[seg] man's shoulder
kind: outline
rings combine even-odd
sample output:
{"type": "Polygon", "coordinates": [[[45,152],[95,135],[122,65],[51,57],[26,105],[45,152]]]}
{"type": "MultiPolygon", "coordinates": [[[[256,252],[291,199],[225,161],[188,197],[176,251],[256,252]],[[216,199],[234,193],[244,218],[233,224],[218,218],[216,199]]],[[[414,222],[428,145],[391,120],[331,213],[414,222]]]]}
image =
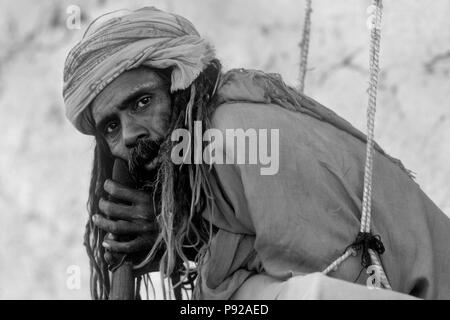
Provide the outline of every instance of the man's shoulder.
{"type": "Polygon", "coordinates": [[[272,73],[268,73],[258,70],[239,68],[241,69],[231,69],[221,76],[217,91],[217,102],[220,103],[233,101],[238,102],[244,102],[267,103],[271,102],[270,95],[271,91],[273,91],[275,82],[279,86],[285,86],[279,74],[272,73]]]}
{"type": "Polygon", "coordinates": [[[281,111],[277,105],[254,102],[240,101],[234,101],[232,102],[226,102],[217,106],[210,117],[212,127],[219,129],[241,128],[260,127],[269,124],[270,121],[276,117],[276,113],[281,111]]]}
{"type": "MultiPolygon", "coordinates": [[[[270,125],[274,118],[280,119],[280,113],[286,113],[289,108],[280,106],[294,101],[288,102],[287,89],[279,74],[268,73],[258,70],[239,68],[241,69],[232,69],[222,75],[217,90],[213,110],[210,118],[213,126],[220,128],[231,128],[253,126],[257,127],[270,125]]],[[[291,109],[295,108],[290,104],[291,109]]]]}

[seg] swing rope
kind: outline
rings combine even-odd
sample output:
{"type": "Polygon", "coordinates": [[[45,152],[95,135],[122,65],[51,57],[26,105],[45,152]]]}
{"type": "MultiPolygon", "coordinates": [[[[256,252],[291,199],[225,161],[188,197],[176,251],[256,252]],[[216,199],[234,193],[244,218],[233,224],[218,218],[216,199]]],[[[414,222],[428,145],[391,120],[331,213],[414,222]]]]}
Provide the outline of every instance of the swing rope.
{"type": "Polygon", "coordinates": [[[381,32],[380,28],[382,19],[382,0],[373,0],[373,6],[375,9],[371,29],[370,42],[369,69],[370,77],[369,79],[367,117],[367,133],[366,158],[364,172],[364,183],[362,209],[360,231],[354,243],[349,246],[342,255],[329,265],[322,273],[327,274],[337,269],[348,257],[357,255],[357,250],[362,249],[362,264],[366,269],[370,263],[378,267],[381,285],[386,289],[392,289],[387,278],[386,274],[380,261],[378,255],[384,253],[384,247],[379,236],[371,234],[371,211],[372,189],[373,162],[374,154],[374,139],[375,117],[378,85],[379,73],[379,56],[380,50],[381,32]]]}
{"type": "Polygon", "coordinates": [[[305,16],[303,30],[302,39],[299,45],[300,47],[300,63],[299,84],[298,91],[302,94],[304,91],[306,74],[307,70],[308,59],[309,49],[309,45],[311,30],[311,22],[312,4],[312,0],[306,0],[305,16]]]}

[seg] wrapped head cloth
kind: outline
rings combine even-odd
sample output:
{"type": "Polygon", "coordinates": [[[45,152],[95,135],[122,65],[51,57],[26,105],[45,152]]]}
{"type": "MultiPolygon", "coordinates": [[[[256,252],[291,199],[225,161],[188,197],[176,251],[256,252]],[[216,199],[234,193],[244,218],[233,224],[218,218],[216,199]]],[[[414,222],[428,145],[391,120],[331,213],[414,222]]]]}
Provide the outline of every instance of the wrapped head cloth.
{"type": "Polygon", "coordinates": [[[88,106],[104,88],[125,71],[144,66],[159,69],[172,68],[170,92],[187,88],[214,58],[214,50],[210,44],[201,38],[194,26],[186,19],[180,16],[162,11],[152,7],[146,7],[135,11],[126,11],[114,12],[101,17],[90,25],[82,39],[70,52],[65,62],[63,96],[66,107],[66,116],[78,130],[85,134],[95,134],[95,126],[88,106]]]}

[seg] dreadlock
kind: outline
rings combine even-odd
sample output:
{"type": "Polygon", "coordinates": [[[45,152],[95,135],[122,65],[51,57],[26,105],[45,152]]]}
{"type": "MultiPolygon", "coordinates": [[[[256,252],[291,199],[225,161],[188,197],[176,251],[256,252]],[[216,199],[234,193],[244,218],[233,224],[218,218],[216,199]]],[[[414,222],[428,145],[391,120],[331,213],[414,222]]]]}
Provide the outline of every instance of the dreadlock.
{"type": "MultiPolygon", "coordinates": [[[[206,201],[210,198],[207,181],[203,178],[205,167],[198,165],[175,165],[171,160],[171,150],[176,141],[171,141],[171,134],[173,130],[180,128],[187,128],[191,130],[195,120],[203,121],[204,129],[209,128],[208,115],[214,100],[214,94],[217,83],[222,74],[221,63],[215,58],[188,88],[171,93],[172,113],[168,132],[160,147],[158,157],[159,166],[153,186],[153,199],[157,199],[155,206],[160,213],[157,217],[160,233],[152,249],[140,266],[152,261],[160,250],[164,251],[160,263],[160,269],[162,278],[171,276],[184,270],[181,279],[174,287],[187,283],[192,286],[197,274],[196,269],[192,270],[184,251],[188,248],[195,248],[197,255],[196,262],[201,266],[201,258],[205,253],[205,248],[209,247],[213,231],[211,223],[207,224],[200,214],[206,206],[206,201]]],[[[110,283],[108,265],[104,258],[105,250],[102,245],[106,232],[100,229],[93,224],[91,217],[96,214],[101,214],[98,205],[100,198],[107,196],[103,188],[104,182],[112,177],[112,171],[114,159],[104,139],[98,134],[95,139],[94,157],[87,205],[89,216],[85,232],[84,243],[90,262],[90,280],[91,298],[96,299],[109,299],[110,283]]],[[[170,69],[155,70],[162,78],[168,80],[170,75],[170,69]]],[[[162,280],[164,298],[166,298],[164,284],[162,280]]]]}

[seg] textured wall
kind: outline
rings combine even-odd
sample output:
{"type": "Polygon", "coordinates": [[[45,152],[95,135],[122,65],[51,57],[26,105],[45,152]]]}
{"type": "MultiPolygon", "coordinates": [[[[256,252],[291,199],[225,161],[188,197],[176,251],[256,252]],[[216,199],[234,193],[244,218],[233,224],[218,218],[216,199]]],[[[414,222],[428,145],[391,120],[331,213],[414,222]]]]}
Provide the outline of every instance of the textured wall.
{"type": "MultiPolygon", "coordinates": [[[[13,0],[0,2],[0,241],[0,298],[88,298],[87,260],[82,245],[82,235],[87,214],[85,207],[93,142],[90,138],[77,133],[65,119],[61,95],[62,71],[65,55],[81,36],[87,22],[99,14],[124,7],[124,1],[52,1],[13,0]],[[66,26],[66,7],[73,4],[79,5],[82,13],[82,30],[69,30],[66,26]],[[80,290],[68,290],[66,268],[71,265],[80,265],[82,281],[80,290]]],[[[417,173],[417,180],[425,191],[446,213],[450,214],[450,190],[447,183],[450,179],[450,66],[450,2],[446,0],[385,0],[381,63],[382,69],[376,129],[377,141],[392,155],[401,159],[407,167],[417,173]]],[[[296,85],[298,71],[299,42],[302,26],[304,1],[294,0],[267,0],[193,1],[180,0],[176,1],[128,1],[130,9],[150,4],[186,16],[197,26],[198,30],[214,44],[225,68],[245,67],[280,73],[288,83],[296,85]]],[[[366,101],[368,48],[367,11],[370,1],[354,0],[315,0],[314,6],[310,61],[306,92],[364,130],[366,101]]]]}

